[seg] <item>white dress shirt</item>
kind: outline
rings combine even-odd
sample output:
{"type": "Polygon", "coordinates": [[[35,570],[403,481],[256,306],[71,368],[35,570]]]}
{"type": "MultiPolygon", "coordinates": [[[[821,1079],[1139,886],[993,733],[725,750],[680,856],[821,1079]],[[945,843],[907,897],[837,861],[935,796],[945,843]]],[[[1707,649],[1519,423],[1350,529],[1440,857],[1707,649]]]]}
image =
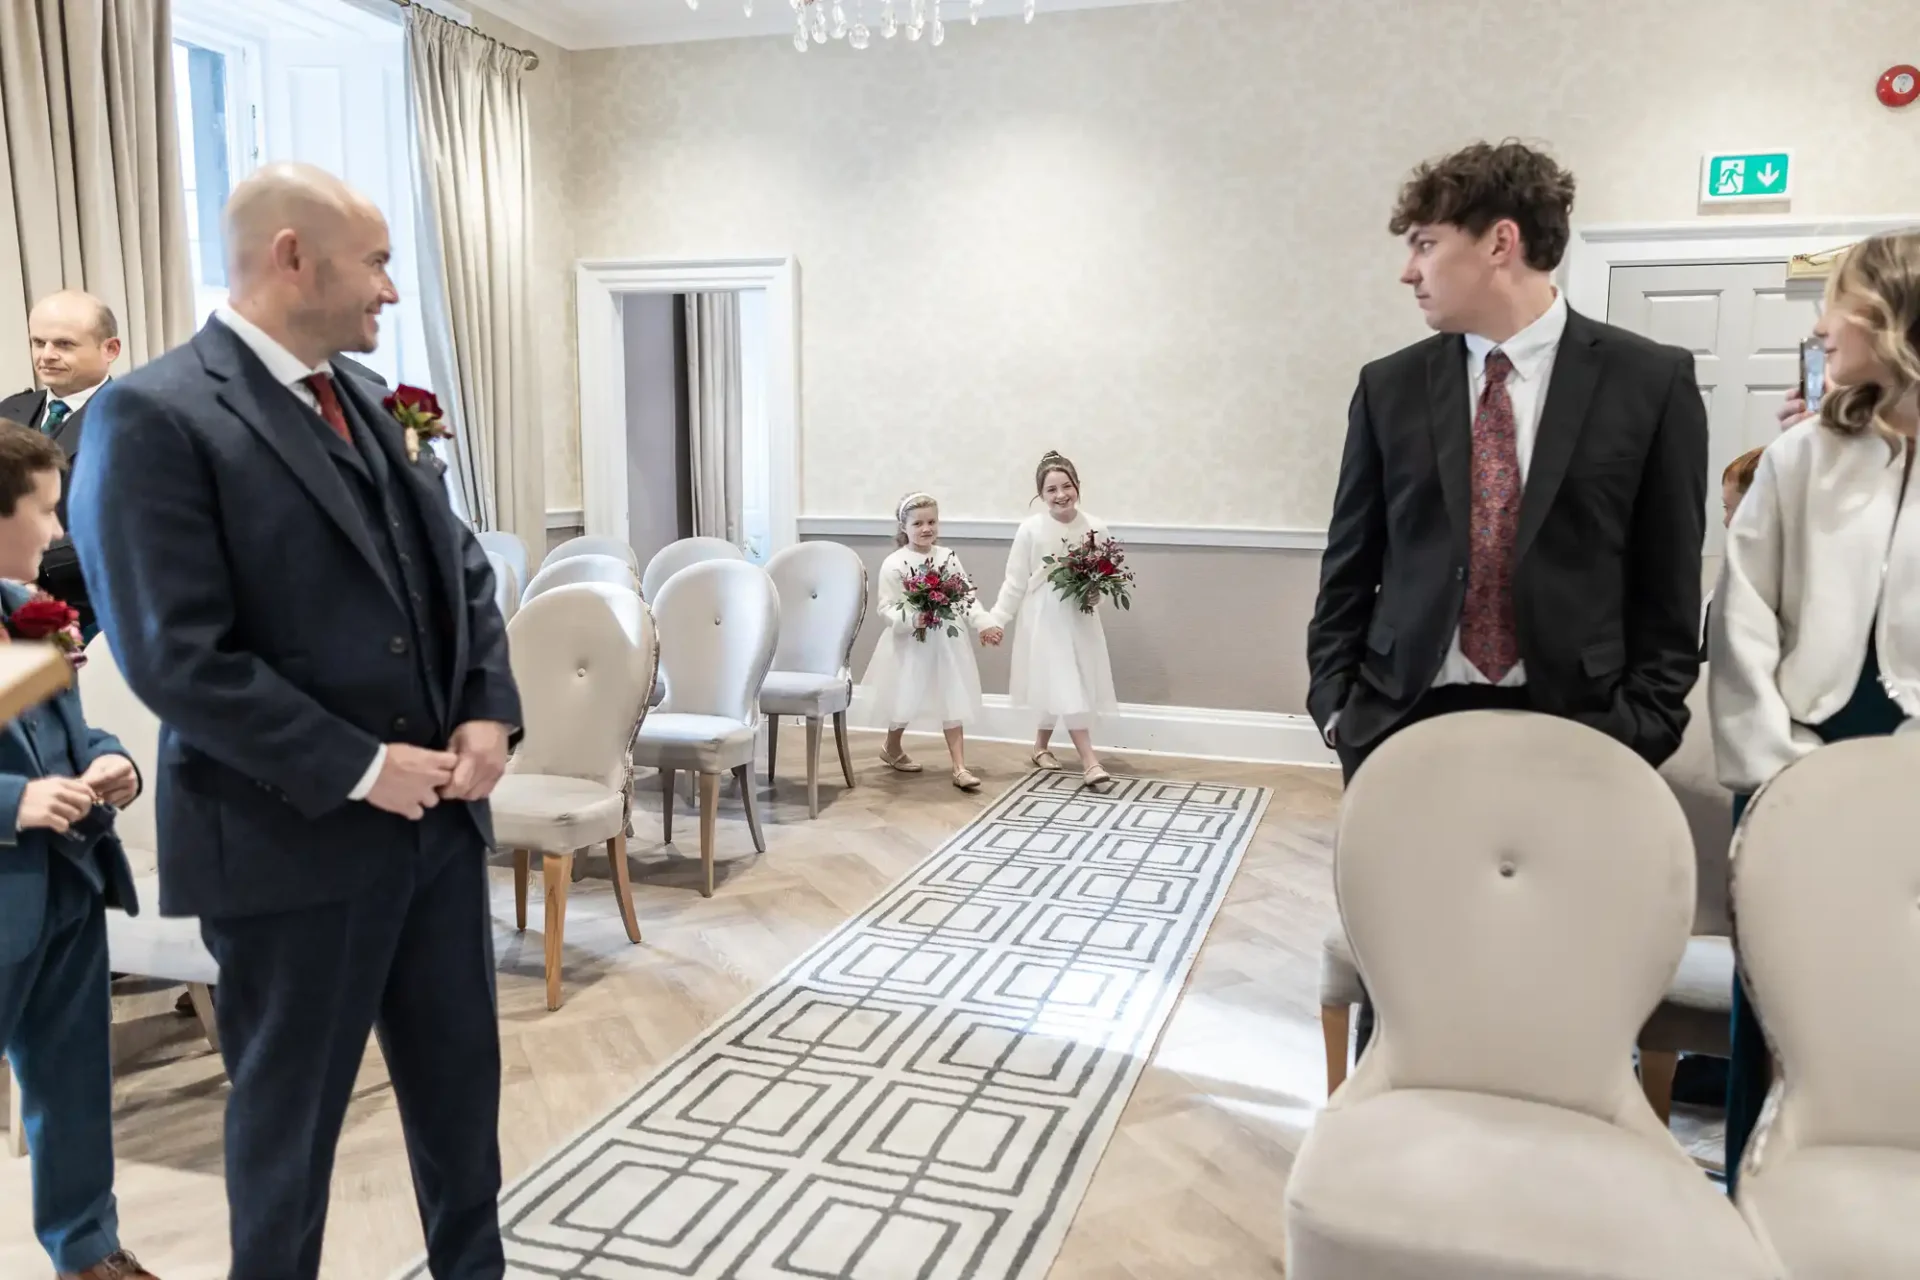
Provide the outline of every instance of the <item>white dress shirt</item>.
{"type": "MultiPolygon", "coordinates": [[[[215,310],[213,318],[234,333],[260,360],[275,380],[285,386],[308,408],[320,412],[317,400],[304,380],[313,375],[334,376],[329,362],[309,367],[271,336],[226,304],[222,304],[215,310]]],[[[370,792],[386,762],[388,748],[381,743],[366,771],[347,797],[351,801],[363,801],[370,792]]]]}
{"type": "Polygon", "coordinates": [[[105,384],[106,378],[91,387],[63,396],[56,396],[49,388],[46,392],[42,407],[35,420],[44,423],[46,414],[53,402],[57,400],[67,405],[69,418],[78,412],[105,384]]]}
{"type": "MultiPolygon", "coordinates": [[[[1486,357],[1496,349],[1503,351],[1513,365],[1506,384],[1514,415],[1518,464],[1523,490],[1528,477],[1540,419],[1557,352],[1567,324],[1568,306],[1557,290],[1552,304],[1540,317],[1503,344],[1472,334],[1466,336],[1470,415],[1477,415],[1484,388],[1486,357]]],[[[1488,684],[1488,679],[1463,654],[1457,625],[1449,650],[1433,685],[1488,684]]],[[[1525,685],[1524,663],[1517,662],[1497,684],[1504,689],[1525,685]]]]}

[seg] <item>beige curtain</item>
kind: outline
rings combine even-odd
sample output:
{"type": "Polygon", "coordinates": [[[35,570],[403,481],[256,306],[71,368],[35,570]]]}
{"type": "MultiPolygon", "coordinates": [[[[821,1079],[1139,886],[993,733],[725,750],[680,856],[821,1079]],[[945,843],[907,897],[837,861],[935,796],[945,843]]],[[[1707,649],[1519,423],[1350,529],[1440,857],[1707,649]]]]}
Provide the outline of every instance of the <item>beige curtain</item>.
{"type": "Polygon", "coordinates": [[[469,517],[478,529],[510,531],[531,547],[546,545],[540,402],[530,316],[531,192],[528,121],[521,79],[524,69],[522,55],[416,4],[407,8],[410,108],[417,149],[417,204],[422,254],[421,280],[430,360],[437,391],[452,417],[454,470],[469,517]]]}
{"type": "Polygon", "coordinates": [[[689,467],[691,483],[694,535],[717,537],[738,544],[742,543],[743,425],[740,306],[737,292],[690,294],[685,298],[689,435],[689,467]]]}
{"type": "Polygon", "coordinates": [[[34,300],[65,288],[84,289],[105,301],[119,317],[126,366],[138,365],[191,336],[195,321],[188,238],[173,92],[169,0],[0,0],[0,395],[33,385],[25,323],[34,300]]]}

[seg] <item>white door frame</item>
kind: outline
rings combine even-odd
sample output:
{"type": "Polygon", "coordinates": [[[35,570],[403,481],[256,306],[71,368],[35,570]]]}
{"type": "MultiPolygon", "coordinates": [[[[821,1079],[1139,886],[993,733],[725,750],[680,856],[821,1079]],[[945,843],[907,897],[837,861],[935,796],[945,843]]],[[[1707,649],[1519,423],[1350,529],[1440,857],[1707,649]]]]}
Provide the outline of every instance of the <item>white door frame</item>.
{"type": "Polygon", "coordinates": [[[623,296],[764,289],[768,296],[768,374],[765,454],[769,461],[769,554],[798,541],[800,392],[798,376],[798,328],[797,263],[790,254],[702,260],[584,259],[576,267],[583,519],[585,533],[627,539],[629,532],[623,296]]]}
{"type": "Polygon", "coordinates": [[[1596,320],[1606,319],[1611,271],[1616,266],[1649,265],[1680,265],[1787,260],[1796,255],[1824,252],[1880,232],[1920,228],[1920,215],[1818,218],[1714,217],[1680,222],[1576,226],[1560,276],[1570,307],[1596,320]]]}

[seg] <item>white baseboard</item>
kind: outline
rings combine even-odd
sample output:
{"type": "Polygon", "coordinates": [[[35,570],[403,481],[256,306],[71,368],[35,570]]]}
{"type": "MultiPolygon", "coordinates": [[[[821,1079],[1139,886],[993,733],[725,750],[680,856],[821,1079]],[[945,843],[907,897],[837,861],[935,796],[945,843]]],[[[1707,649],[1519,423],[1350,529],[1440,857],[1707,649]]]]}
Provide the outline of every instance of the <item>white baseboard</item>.
{"type": "MultiPolygon", "coordinates": [[[[1094,731],[1096,746],[1116,751],[1219,760],[1336,768],[1338,762],[1309,717],[1302,715],[1123,703],[1116,712],[1101,716],[1094,731]]],[[[1031,743],[1036,725],[1030,713],[1013,706],[1006,695],[986,695],[981,718],[968,727],[968,737],[978,740],[1031,743]]],[[[871,726],[869,694],[856,685],[850,722],[857,727],[871,726]]],[[[909,732],[937,734],[941,726],[932,721],[909,725],[909,732]]]]}

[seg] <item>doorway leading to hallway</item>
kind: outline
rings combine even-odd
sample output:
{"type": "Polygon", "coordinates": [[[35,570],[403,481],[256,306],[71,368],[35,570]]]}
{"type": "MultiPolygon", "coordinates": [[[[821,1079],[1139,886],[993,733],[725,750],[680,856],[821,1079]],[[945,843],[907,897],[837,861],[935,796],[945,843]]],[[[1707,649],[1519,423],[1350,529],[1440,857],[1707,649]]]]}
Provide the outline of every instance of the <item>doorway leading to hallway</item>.
{"type": "Polygon", "coordinates": [[[643,563],[654,549],[689,533],[725,537],[758,563],[798,540],[799,436],[797,266],[789,256],[693,261],[594,260],[577,267],[583,519],[586,533],[630,540],[643,563]]]}

